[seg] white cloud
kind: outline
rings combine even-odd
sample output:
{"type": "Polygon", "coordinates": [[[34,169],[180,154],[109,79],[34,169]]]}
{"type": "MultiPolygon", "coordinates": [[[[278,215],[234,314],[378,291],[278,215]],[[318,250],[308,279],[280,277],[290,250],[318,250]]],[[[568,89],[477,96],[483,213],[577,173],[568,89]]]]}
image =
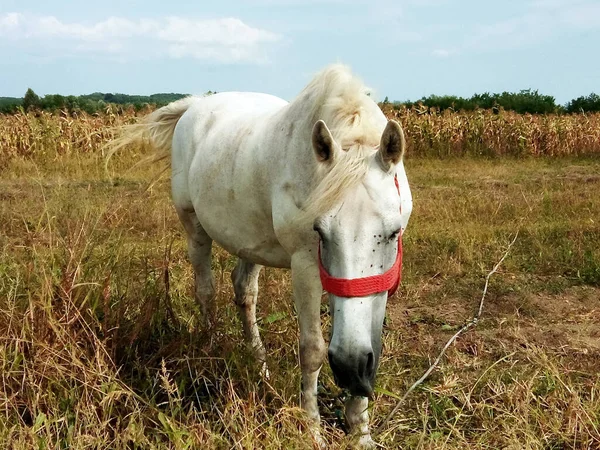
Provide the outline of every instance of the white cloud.
{"type": "Polygon", "coordinates": [[[255,6],[266,7],[280,7],[295,6],[312,7],[321,5],[336,4],[349,3],[349,0],[246,0],[246,2],[255,6]]]}
{"type": "Polygon", "coordinates": [[[18,27],[21,17],[21,15],[17,13],[8,13],[3,16],[0,16],[0,32],[3,30],[10,32],[18,27]]]}
{"type": "Polygon", "coordinates": [[[161,55],[176,58],[188,57],[225,63],[246,62],[260,62],[266,59],[267,46],[280,40],[281,36],[266,30],[253,27],[236,18],[226,18],[197,20],[175,17],[158,20],[152,19],[143,19],[133,20],[117,17],[111,17],[105,20],[93,23],[66,23],[53,16],[31,16],[18,13],[0,14],[0,41],[9,40],[18,45],[29,45],[45,55],[49,49],[57,56],[79,52],[92,52],[96,54],[118,54],[129,57],[159,56],[161,55]]]}
{"type": "Polygon", "coordinates": [[[447,58],[457,54],[457,50],[455,49],[449,49],[439,48],[441,49],[436,49],[431,53],[435,56],[441,58],[447,58]]]}
{"type": "MultiPolygon", "coordinates": [[[[587,30],[596,28],[600,26],[600,4],[593,0],[531,0],[521,5],[521,14],[504,20],[475,26],[470,29],[466,28],[463,37],[463,42],[458,47],[455,53],[483,52],[529,48],[534,48],[554,37],[564,34],[568,35],[587,30]]],[[[445,56],[444,52],[435,50],[433,54],[440,57],[445,56]]]]}
{"type": "Polygon", "coordinates": [[[186,19],[172,17],[167,19],[166,26],[159,33],[159,37],[165,41],[183,43],[213,44],[229,46],[235,46],[243,43],[246,45],[256,45],[262,42],[270,42],[275,41],[279,38],[276,34],[263,30],[250,27],[238,19],[232,18],[210,20],[190,21],[186,19]]]}
{"type": "Polygon", "coordinates": [[[528,27],[534,32],[543,36],[553,35],[565,31],[570,32],[575,31],[579,31],[600,25],[600,4],[587,0],[573,0],[569,1],[561,0],[536,0],[531,5],[530,10],[523,15],[512,20],[512,29],[507,30],[509,34],[522,34],[528,27]]]}
{"type": "Polygon", "coordinates": [[[566,9],[562,18],[563,22],[572,26],[585,29],[595,28],[600,26],[600,3],[591,3],[582,4],[577,7],[566,9]]]}

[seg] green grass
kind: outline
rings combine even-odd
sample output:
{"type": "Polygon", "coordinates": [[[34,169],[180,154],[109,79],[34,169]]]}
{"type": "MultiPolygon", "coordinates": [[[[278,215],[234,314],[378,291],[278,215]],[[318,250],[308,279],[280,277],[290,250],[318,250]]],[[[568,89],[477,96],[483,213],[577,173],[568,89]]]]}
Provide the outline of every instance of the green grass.
{"type": "MultiPolygon", "coordinates": [[[[116,183],[105,178],[100,155],[71,153],[63,156],[41,155],[34,159],[10,158],[0,173],[0,447],[17,449],[100,448],[146,449],[223,448],[312,448],[299,405],[298,331],[290,295],[289,272],[266,268],[260,278],[259,318],[272,376],[269,383],[262,381],[242,338],[228,276],[236,260],[219,249],[213,261],[217,282],[217,321],[210,333],[200,328],[192,294],[193,274],[187,259],[183,233],[170,202],[168,180],[162,180],[145,190],[153,175],[141,167],[128,171],[137,155],[119,155],[111,167],[119,176],[116,183]]],[[[594,158],[528,159],[449,159],[407,158],[406,165],[414,197],[414,211],[405,239],[404,281],[398,294],[389,303],[376,398],[371,413],[374,429],[408,387],[423,373],[450,335],[472,315],[479,300],[484,279],[519,229],[519,239],[490,285],[482,321],[476,329],[459,338],[431,379],[415,392],[376,440],[387,448],[506,449],[598,448],[600,444],[600,244],[599,160],[594,158]]],[[[324,368],[319,389],[325,437],[331,448],[352,447],[339,419],[344,393],[334,385],[329,368],[324,368]]],[[[324,304],[324,327],[329,325],[324,304]]]]}

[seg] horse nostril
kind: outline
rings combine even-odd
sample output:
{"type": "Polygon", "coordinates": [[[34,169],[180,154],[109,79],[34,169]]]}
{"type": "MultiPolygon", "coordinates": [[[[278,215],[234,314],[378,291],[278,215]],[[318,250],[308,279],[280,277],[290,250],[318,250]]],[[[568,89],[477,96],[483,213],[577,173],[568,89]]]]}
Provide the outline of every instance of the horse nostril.
{"type": "Polygon", "coordinates": [[[365,374],[367,378],[371,378],[374,372],[374,356],[373,352],[369,352],[367,356],[366,370],[365,374]]]}
{"type": "Polygon", "coordinates": [[[375,377],[375,371],[376,359],[374,354],[370,349],[361,351],[357,349],[356,353],[350,354],[346,354],[342,352],[342,358],[336,350],[329,349],[328,354],[329,363],[333,373],[336,384],[340,387],[348,389],[352,395],[365,396],[369,396],[373,389],[372,385],[375,377]]]}
{"type": "Polygon", "coordinates": [[[373,378],[374,372],[374,355],[372,351],[367,353],[363,353],[362,357],[359,359],[358,372],[358,376],[362,378],[369,379],[373,378]]]}

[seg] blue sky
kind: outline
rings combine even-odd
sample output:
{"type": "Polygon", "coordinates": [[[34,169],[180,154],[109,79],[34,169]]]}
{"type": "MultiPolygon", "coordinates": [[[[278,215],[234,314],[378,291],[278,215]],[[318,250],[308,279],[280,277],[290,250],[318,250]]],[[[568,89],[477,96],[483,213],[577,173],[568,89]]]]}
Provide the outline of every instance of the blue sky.
{"type": "Polygon", "coordinates": [[[22,96],[29,86],[39,94],[83,94],[97,91],[145,94],[160,92],[202,93],[206,91],[245,90],[267,92],[291,100],[319,69],[332,62],[345,62],[372,88],[378,99],[405,100],[432,94],[470,95],[474,93],[510,91],[531,88],[555,96],[559,103],[593,92],[600,93],[600,0],[506,0],[499,2],[467,0],[269,0],[208,1],[106,0],[95,2],[76,0],[2,0],[0,4],[0,96],[22,96]]]}

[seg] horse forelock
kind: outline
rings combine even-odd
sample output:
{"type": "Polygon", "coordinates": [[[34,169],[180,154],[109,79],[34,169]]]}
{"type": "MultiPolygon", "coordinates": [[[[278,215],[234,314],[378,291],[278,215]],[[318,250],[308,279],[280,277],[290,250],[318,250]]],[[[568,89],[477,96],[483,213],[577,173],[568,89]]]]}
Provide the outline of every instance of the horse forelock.
{"type": "Polygon", "coordinates": [[[316,179],[315,187],[303,204],[303,218],[307,220],[312,220],[328,212],[337,205],[342,202],[348,190],[357,185],[363,181],[369,169],[369,157],[373,152],[373,148],[357,144],[344,151],[330,167],[321,166],[315,175],[316,179]]]}
{"type": "Polygon", "coordinates": [[[294,102],[307,102],[304,106],[308,111],[308,125],[312,126],[319,119],[324,120],[336,141],[344,151],[331,166],[321,165],[315,175],[316,186],[307,199],[303,208],[308,218],[314,218],[325,213],[341,201],[347,190],[361,182],[365,177],[369,167],[369,157],[378,145],[381,137],[381,124],[373,113],[377,106],[368,94],[370,90],[343,65],[331,65],[315,76],[294,102]]]}

